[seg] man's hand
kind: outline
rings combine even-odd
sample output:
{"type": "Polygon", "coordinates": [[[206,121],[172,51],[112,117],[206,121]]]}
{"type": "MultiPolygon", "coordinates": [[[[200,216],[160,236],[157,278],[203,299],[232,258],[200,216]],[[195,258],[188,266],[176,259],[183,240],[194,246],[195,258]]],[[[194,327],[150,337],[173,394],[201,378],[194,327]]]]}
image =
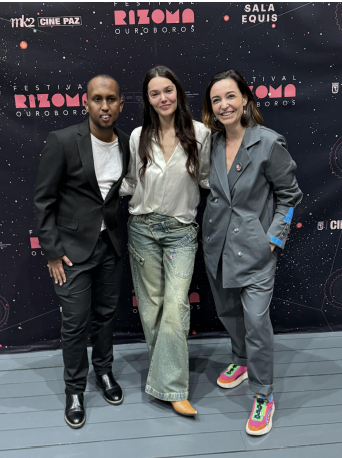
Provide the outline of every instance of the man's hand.
{"type": "Polygon", "coordinates": [[[269,243],[271,248],[271,252],[273,252],[276,246],[275,244],[271,243],[269,243]]]}
{"type": "Polygon", "coordinates": [[[62,256],[48,261],[48,266],[50,277],[53,277],[55,281],[55,284],[59,283],[61,285],[66,282],[66,278],[63,266],[63,262],[69,266],[73,265],[71,261],[69,260],[67,256],[62,256]]]}

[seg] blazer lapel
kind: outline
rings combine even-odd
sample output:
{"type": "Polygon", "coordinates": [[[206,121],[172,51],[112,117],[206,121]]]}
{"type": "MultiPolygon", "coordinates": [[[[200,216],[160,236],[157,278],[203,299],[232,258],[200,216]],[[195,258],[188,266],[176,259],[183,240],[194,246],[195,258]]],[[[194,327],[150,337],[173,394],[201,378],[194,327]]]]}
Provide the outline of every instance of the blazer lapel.
{"type": "Polygon", "coordinates": [[[240,147],[232,165],[231,169],[229,173],[229,187],[231,192],[235,185],[237,181],[242,175],[248,166],[251,161],[251,157],[249,152],[249,148],[260,140],[260,125],[255,126],[247,128],[240,147]]]}
{"type": "Polygon", "coordinates": [[[103,200],[98,184],[95,172],[91,140],[88,120],[79,126],[79,134],[80,136],[77,140],[78,147],[79,153],[84,170],[88,180],[93,188],[97,196],[103,200]]]}
{"type": "Polygon", "coordinates": [[[242,141],[242,143],[235,158],[231,168],[229,172],[229,183],[230,191],[233,191],[232,190],[240,176],[241,176],[246,169],[251,160],[248,152],[244,146],[242,141]]]}
{"type": "Polygon", "coordinates": [[[221,133],[216,140],[216,146],[212,149],[216,152],[212,159],[222,188],[230,204],[231,202],[231,197],[229,188],[228,184],[227,173],[226,157],[225,144],[225,136],[221,133]]]}

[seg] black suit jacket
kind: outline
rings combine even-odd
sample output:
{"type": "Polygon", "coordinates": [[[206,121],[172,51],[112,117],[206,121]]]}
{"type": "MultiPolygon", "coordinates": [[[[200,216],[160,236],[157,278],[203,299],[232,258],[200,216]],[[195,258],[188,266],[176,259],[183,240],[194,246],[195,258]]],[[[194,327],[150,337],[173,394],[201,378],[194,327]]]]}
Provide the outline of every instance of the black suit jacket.
{"type": "Polygon", "coordinates": [[[84,122],[49,134],[42,155],[38,170],[34,201],[39,240],[40,244],[47,259],[52,259],[65,255],[73,262],[79,263],[89,258],[95,248],[101,229],[103,219],[112,242],[118,254],[121,255],[121,245],[118,235],[117,213],[119,197],[119,189],[121,182],[127,171],[129,159],[129,136],[115,127],[114,131],[118,137],[120,148],[123,154],[123,168],[121,178],[114,183],[104,201],[97,182],[95,173],[90,133],[88,119],[84,122]]]}

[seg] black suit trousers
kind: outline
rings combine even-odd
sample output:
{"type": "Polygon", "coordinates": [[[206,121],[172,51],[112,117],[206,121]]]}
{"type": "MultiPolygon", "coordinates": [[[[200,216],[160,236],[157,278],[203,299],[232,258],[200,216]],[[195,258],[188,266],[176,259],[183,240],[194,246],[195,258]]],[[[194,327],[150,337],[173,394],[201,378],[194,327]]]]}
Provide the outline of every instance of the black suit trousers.
{"type": "Polygon", "coordinates": [[[78,394],[85,391],[89,365],[87,351],[87,341],[90,330],[92,346],[92,364],[97,375],[104,375],[112,370],[113,354],[112,338],[113,334],[114,314],[119,298],[122,269],[122,259],[117,255],[106,231],[102,231],[94,251],[86,261],[81,263],[75,263],[70,267],[64,264],[64,268],[66,276],[66,283],[61,286],[55,283],[55,291],[59,297],[62,310],[62,324],[61,335],[64,365],[64,378],[66,386],[65,393],[70,394],[78,394]]]}

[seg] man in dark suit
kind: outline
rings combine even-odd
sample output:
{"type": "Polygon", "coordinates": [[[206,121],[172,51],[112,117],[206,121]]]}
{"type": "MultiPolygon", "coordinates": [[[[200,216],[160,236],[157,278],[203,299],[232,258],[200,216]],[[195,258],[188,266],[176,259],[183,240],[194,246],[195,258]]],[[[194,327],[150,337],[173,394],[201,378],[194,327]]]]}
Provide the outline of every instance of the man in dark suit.
{"type": "Polygon", "coordinates": [[[38,171],[34,202],[40,243],[47,259],[50,276],[54,278],[54,284],[62,309],[62,323],[61,336],[65,369],[64,374],[66,398],[65,421],[73,428],[81,428],[86,420],[83,397],[89,365],[87,354],[87,337],[90,329],[92,345],[92,361],[98,385],[102,389],[105,400],[112,404],[121,404],[123,400],[122,390],[115,380],[112,372],[113,352],[112,340],[113,330],[113,318],[119,295],[122,270],[121,255],[121,245],[118,235],[117,215],[120,184],[127,171],[129,159],[129,136],[115,127],[115,123],[123,107],[119,85],[115,79],[108,75],[98,75],[88,82],[85,106],[90,118],[83,123],[50,133],[46,141],[38,171]]]}

